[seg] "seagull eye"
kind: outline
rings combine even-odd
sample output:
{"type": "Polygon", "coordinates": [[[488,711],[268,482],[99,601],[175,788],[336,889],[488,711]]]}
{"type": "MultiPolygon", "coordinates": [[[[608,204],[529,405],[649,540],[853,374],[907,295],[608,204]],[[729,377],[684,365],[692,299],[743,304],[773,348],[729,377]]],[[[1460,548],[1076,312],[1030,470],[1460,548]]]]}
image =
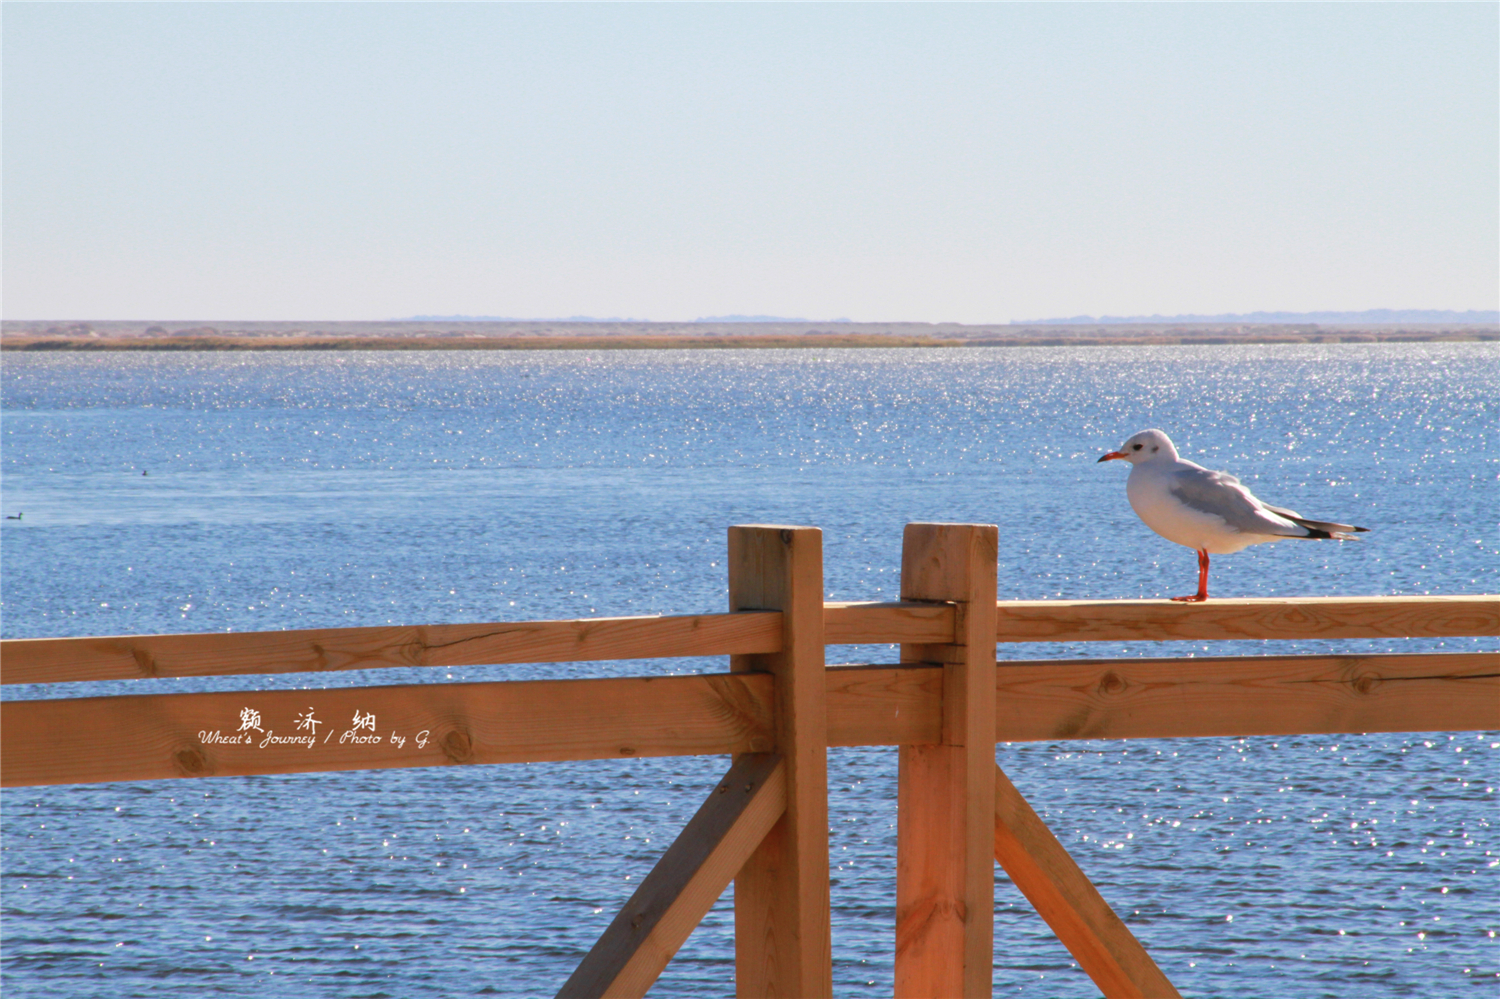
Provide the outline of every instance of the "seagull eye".
{"type": "Polygon", "coordinates": [[[1138,451],[1141,450],[1143,445],[1137,443],[1132,446],[1134,450],[1138,451]]]}

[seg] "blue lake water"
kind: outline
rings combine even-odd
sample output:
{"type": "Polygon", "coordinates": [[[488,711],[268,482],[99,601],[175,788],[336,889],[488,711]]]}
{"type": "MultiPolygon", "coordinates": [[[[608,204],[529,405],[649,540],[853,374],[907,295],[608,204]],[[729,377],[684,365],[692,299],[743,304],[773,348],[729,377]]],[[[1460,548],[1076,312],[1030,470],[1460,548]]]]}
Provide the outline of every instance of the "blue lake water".
{"type": "MultiPolygon", "coordinates": [[[[1001,599],[1156,597],[1192,591],[1196,556],[1151,534],[1125,503],[1123,466],[1094,460],[1145,426],[1166,429],[1186,458],[1232,471],[1271,503],[1372,528],[1358,543],[1285,542],[1215,559],[1209,592],[1222,596],[1499,592],[1500,348],[1486,344],[632,352],[5,355],[0,373],[0,508],[0,579],[3,637],[237,630],[724,610],[725,528],[732,523],[800,523],[823,527],[828,599],[894,599],[903,523],[928,519],[999,523],[1001,599]]],[[[550,996],[727,766],[727,759],[668,759],[23,788],[0,794],[0,979],[8,996],[550,996]]],[[[1003,744],[996,756],[1185,995],[1396,996],[1495,995],[1500,970],[1500,733],[1003,744]]],[[[894,749],[831,752],[835,985],[839,995],[890,994],[894,895],[894,749]]],[[[719,659],[6,688],[5,697],[723,670],[719,659]]],[[[1098,994],[1002,874],[997,889],[996,994],[1083,996],[1098,994]]],[[[1001,646],[1012,658],[1336,651],[1495,650],[1494,639],[1001,646]]],[[[727,894],[665,972],[652,995],[691,997],[732,993],[732,915],[727,894]]],[[[830,649],[834,661],[892,661],[892,649],[830,649]]]]}

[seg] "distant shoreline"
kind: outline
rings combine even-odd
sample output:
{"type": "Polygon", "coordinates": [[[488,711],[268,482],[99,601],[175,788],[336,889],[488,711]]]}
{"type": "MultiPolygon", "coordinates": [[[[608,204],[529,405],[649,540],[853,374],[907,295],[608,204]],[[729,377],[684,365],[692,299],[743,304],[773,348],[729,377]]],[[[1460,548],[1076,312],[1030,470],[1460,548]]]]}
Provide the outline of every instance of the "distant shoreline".
{"type": "Polygon", "coordinates": [[[97,321],[91,322],[5,321],[0,327],[0,350],[54,352],[184,351],[549,350],[867,348],[933,348],[1057,346],[1194,345],[1500,341],[1500,324],[1403,324],[1348,326],[1305,324],[1190,324],[986,325],[902,323],[702,323],[477,321],[473,322],[342,322],[338,323],[97,321]]]}

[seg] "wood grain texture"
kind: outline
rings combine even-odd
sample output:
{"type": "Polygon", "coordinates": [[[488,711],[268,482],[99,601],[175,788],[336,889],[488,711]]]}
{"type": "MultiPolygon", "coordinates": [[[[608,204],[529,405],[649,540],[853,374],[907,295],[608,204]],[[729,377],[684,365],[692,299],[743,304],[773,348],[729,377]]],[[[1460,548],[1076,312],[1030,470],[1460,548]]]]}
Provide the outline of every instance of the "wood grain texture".
{"type": "Polygon", "coordinates": [[[943,729],[942,698],[944,671],[941,665],[917,663],[894,666],[838,666],[829,668],[826,675],[829,745],[836,746],[936,744],[941,742],[943,729]]]}
{"type": "Polygon", "coordinates": [[[1176,999],[1179,993],[998,765],[994,769],[995,791],[994,856],[1011,880],[1038,912],[1105,996],[1114,999],[1176,999]]]}
{"type": "Polygon", "coordinates": [[[1003,663],[997,675],[997,737],[1001,742],[1102,738],[1143,738],[1500,729],[1500,653],[1449,653],[1443,654],[1216,657],[1013,662],[1003,663]]]}
{"type": "MultiPolygon", "coordinates": [[[[783,631],[775,612],[755,613],[279,631],[2,640],[0,644],[0,683],[42,683],[158,677],[319,672],[380,668],[578,661],[776,652],[783,631]]],[[[1008,601],[997,605],[997,635],[1000,641],[1100,640],[1104,641],[1500,636],[1500,596],[1246,599],[1187,604],[1164,601],[1008,601]]],[[[952,603],[827,603],[824,610],[826,644],[939,644],[952,641],[957,621],[952,603]]]]}
{"type": "Polygon", "coordinates": [[[822,535],[817,528],[749,524],[730,528],[728,540],[729,595],[731,611],[777,610],[784,629],[779,652],[731,656],[731,668],[738,674],[761,672],[775,678],[773,707],[775,750],[786,760],[786,811],[736,876],[736,994],[759,999],[815,999],[832,994],[827,775],[827,730],[822,535]]]}
{"type": "Polygon", "coordinates": [[[998,530],[994,525],[907,524],[903,542],[901,596],[904,601],[946,601],[954,603],[953,636],[946,642],[901,644],[902,660],[942,663],[941,744],[903,745],[899,751],[895,989],[896,997],[991,996],[993,988],[994,808],[996,573],[998,530]]]}
{"type": "Polygon", "coordinates": [[[411,685],[298,691],[256,691],[8,701],[0,704],[0,773],[4,786],[428,766],[762,752],[772,749],[771,676],[718,674],[705,676],[411,685]],[[296,722],[310,710],[319,724],[312,727],[315,746],[274,740],[308,735],[296,722]],[[240,731],[245,708],[258,713],[257,728],[240,731]],[[355,727],[355,714],[374,717],[373,728],[355,727]]]}
{"type": "Polygon", "coordinates": [[[475,624],[456,624],[254,632],[6,640],[0,643],[0,681],[9,684],[244,674],[319,672],[400,667],[446,667],[490,664],[564,662],[774,652],[779,649],[783,629],[777,613],[660,616],[475,624]]]}
{"type": "MultiPolygon", "coordinates": [[[[0,702],[0,776],[5,786],[417,766],[758,752],[772,750],[772,676],[750,673],[673,677],[414,685],[310,691],[261,691],[13,701],[0,702]],[[262,713],[261,732],[298,736],[297,717],[313,708],[319,751],[288,744],[254,748],[203,744],[199,732],[239,733],[239,711],[247,706],[262,713]],[[357,710],[375,714],[382,743],[372,746],[336,743],[357,710]],[[391,732],[408,734],[404,748],[385,740],[391,732]],[[414,746],[420,731],[429,732],[427,747],[414,746]],[[332,724],[338,727],[332,741],[321,742],[332,724]]],[[[1060,660],[1003,663],[997,674],[997,742],[1421,731],[1500,730],[1500,652],[1399,655],[1060,660]]],[[[943,665],[841,666],[825,671],[829,746],[928,744],[942,739],[943,665]]]]}
{"type": "Polygon", "coordinates": [[[966,747],[937,744],[903,745],[898,748],[896,908],[894,994],[898,999],[955,999],[966,996],[966,932],[971,914],[965,890],[966,802],[953,788],[963,782],[966,747]]]}
{"type": "MultiPolygon", "coordinates": [[[[1351,656],[1282,656],[1002,661],[997,676],[997,740],[1001,742],[1109,738],[1142,738],[1423,731],[1500,730],[1500,653],[1448,653],[1351,656]]],[[[906,663],[900,666],[840,666],[828,670],[829,739],[832,746],[881,745],[937,742],[941,735],[942,666],[906,663]]]]}
{"type": "Polygon", "coordinates": [[[1306,597],[1241,599],[1212,598],[1206,602],[1186,604],[1162,600],[1060,601],[1005,601],[998,607],[997,636],[999,641],[1089,641],[1277,639],[1326,639],[1410,637],[1500,636],[1500,595],[1463,596],[1306,597]]]}
{"type": "Polygon", "coordinates": [[[782,814],[786,806],[786,766],[776,754],[746,754],[739,757],[557,994],[559,999],[587,999],[643,996],[782,814]]]}
{"type": "Polygon", "coordinates": [[[868,644],[945,643],[954,641],[955,605],[944,602],[827,602],[824,606],[825,640],[827,644],[868,644]]]}

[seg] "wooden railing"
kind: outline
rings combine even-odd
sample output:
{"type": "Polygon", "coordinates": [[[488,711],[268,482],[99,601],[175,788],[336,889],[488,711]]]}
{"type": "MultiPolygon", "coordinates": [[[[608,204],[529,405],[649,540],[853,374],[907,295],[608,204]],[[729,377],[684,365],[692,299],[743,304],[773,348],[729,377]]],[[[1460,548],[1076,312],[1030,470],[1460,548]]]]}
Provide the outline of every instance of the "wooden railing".
{"type": "Polygon", "coordinates": [[[826,751],[830,746],[899,745],[895,966],[897,996],[988,996],[992,990],[994,865],[997,860],[1107,996],[1176,995],[1166,978],[993,760],[997,741],[1500,729],[1500,652],[995,661],[996,642],[1361,638],[1500,636],[1500,596],[1255,599],[1183,604],[1164,601],[996,601],[996,529],[988,525],[913,525],[906,529],[899,603],[825,603],[820,531],[752,525],[730,529],[730,613],[704,615],[238,633],[9,640],[0,643],[0,682],[15,684],[729,655],[728,674],[362,686],[317,690],[246,690],[7,701],[0,705],[0,783],[9,786],[360,769],[688,755],[734,755],[731,769],[559,994],[642,995],[730,881],[735,880],[737,990],[741,996],[818,996],[831,992],[826,751]],[[898,664],[825,667],[825,647],[900,644],[898,664]],[[87,740],[57,740],[58,731],[88,731],[87,740]]]}

